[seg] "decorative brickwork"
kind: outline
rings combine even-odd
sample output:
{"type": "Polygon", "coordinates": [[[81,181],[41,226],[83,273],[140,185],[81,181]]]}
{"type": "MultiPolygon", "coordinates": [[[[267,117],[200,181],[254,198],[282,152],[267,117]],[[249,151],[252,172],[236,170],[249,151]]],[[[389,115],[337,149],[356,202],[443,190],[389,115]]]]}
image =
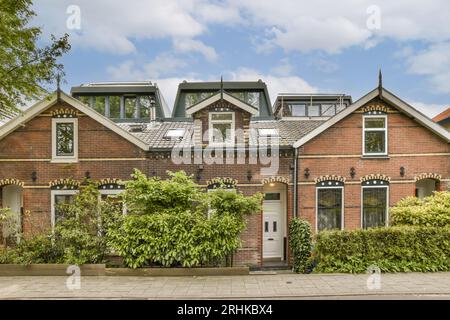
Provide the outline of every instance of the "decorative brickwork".
{"type": "Polygon", "coordinates": [[[422,173],[420,174],[415,176],[414,179],[415,181],[419,181],[425,179],[433,179],[439,181],[443,178],[442,177],[440,174],[434,173],[422,173]]]}

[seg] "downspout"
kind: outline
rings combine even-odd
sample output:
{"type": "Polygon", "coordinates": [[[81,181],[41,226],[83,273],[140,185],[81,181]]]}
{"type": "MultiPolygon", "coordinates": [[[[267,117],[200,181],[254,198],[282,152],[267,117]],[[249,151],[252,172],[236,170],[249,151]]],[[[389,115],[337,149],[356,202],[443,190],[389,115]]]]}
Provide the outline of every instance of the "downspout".
{"type": "Polygon", "coordinates": [[[298,170],[298,148],[294,148],[294,160],[293,181],[293,194],[294,192],[293,199],[293,216],[294,218],[298,216],[297,212],[298,194],[298,186],[297,182],[298,170]]]}

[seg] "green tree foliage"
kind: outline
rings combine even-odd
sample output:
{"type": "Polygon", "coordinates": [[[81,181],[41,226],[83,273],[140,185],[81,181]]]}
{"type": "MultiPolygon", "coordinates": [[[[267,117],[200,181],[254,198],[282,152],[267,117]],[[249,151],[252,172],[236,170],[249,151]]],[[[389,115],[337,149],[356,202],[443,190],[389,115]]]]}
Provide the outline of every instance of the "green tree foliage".
{"type": "Polygon", "coordinates": [[[310,267],[311,248],[312,242],[312,235],[311,228],[310,224],[306,220],[298,218],[294,218],[290,221],[289,230],[289,244],[293,260],[293,266],[294,272],[301,273],[307,273],[310,267]]]}
{"type": "Polygon", "coordinates": [[[365,230],[341,231],[321,231],[317,236],[314,252],[317,264],[314,272],[341,272],[360,273],[365,272],[370,265],[377,265],[384,272],[411,272],[450,271],[450,227],[420,227],[402,226],[401,227],[373,228],[365,230]]]}
{"type": "Polygon", "coordinates": [[[18,107],[23,106],[27,101],[42,98],[46,91],[44,86],[52,81],[58,73],[62,73],[62,65],[57,63],[57,59],[70,49],[67,34],[58,39],[52,36],[50,45],[38,47],[38,42],[41,36],[41,28],[30,26],[31,19],[36,15],[31,8],[32,0],[0,0],[0,114],[0,118],[10,116],[18,111],[18,107]]]}
{"type": "Polygon", "coordinates": [[[434,195],[420,199],[413,197],[408,197],[398,202],[395,206],[390,209],[391,225],[432,226],[441,227],[450,226],[450,191],[443,191],[441,192],[435,192],[434,195]]]}
{"type": "Polygon", "coordinates": [[[109,229],[108,233],[109,243],[115,252],[122,256],[126,265],[133,268],[141,267],[147,265],[176,266],[190,267],[216,264],[235,251],[240,245],[240,234],[245,228],[244,215],[260,211],[261,195],[247,197],[239,193],[225,191],[220,189],[210,193],[206,193],[193,182],[191,177],[187,175],[182,171],[175,173],[169,172],[169,179],[148,178],[137,169],[133,175],[134,180],[127,183],[123,198],[125,199],[128,212],[109,229]],[[211,214],[208,220],[208,210],[211,214]]]}
{"type": "Polygon", "coordinates": [[[71,264],[100,263],[104,262],[105,256],[110,250],[107,246],[106,231],[111,226],[122,216],[121,206],[112,198],[100,201],[100,196],[96,183],[88,182],[81,186],[79,192],[72,203],[60,204],[57,209],[62,213],[62,217],[56,224],[53,231],[48,231],[42,234],[29,238],[23,238],[15,248],[5,249],[0,256],[0,263],[32,264],[37,263],[64,263],[71,264]]]}

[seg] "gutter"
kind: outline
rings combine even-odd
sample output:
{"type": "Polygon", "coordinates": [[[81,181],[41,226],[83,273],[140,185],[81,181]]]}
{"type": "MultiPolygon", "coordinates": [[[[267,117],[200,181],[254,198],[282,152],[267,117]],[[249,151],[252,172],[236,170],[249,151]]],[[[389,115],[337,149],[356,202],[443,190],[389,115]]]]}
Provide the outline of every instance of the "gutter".
{"type": "Polygon", "coordinates": [[[294,191],[293,200],[293,216],[294,218],[298,216],[297,210],[298,196],[298,192],[297,188],[298,188],[297,182],[298,170],[298,148],[294,148],[294,161],[293,180],[293,193],[294,191]]]}

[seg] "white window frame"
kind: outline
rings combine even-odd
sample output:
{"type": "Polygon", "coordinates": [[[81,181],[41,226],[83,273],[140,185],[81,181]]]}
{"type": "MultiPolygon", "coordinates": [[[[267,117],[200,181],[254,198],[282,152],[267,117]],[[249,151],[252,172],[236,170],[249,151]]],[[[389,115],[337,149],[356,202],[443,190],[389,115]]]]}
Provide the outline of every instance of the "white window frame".
{"type": "Polygon", "coordinates": [[[69,163],[78,162],[78,118],[52,118],[52,132],[51,136],[52,142],[52,158],[51,162],[60,163],[69,163]],[[72,123],[74,132],[73,140],[74,146],[74,154],[70,156],[57,156],[57,143],[56,139],[57,139],[56,129],[58,123],[72,123]]]}
{"type": "MultiPolygon", "coordinates": [[[[125,191],[124,189],[99,189],[99,194],[100,192],[99,198],[99,202],[101,199],[101,195],[117,195],[125,191]]],[[[123,203],[122,206],[122,214],[124,214],[124,216],[127,212],[125,203],[123,203]]]]}
{"type": "Polygon", "coordinates": [[[217,146],[227,145],[231,146],[235,144],[235,112],[210,112],[209,115],[208,135],[209,143],[210,145],[217,146]],[[213,136],[214,132],[213,128],[213,124],[231,124],[231,128],[230,132],[232,141],[230,142],[213,142],[213,136]],[[233,119],[229,120],[214,120],[212,119],[213,115],[217,114],[221,115],[226,114],[231,114],[233,119]]]}
{"type": "Polygon", "coordinates": [[[318,193],[319,189],[341,189],[341,226],[340,230],[344,230],[344,223],[345,219],[344,218],[345,214],[345,210],[344,199],[345,199],[344,194],[344,186],[338,186],[334,185],[336,186],[316,186],[316,194],[315,215],[315,229],[317,234],[319,232],[318,227],[318,193]]]}
{"type": "Polygon", "coordinates": [[[363,121],[362,128],[363,126],[362,139],[362,144],[363,156],[386,156],[388,153],[388,119],[386,114],[382,114],[380,115],[364,115],[363,117],[363,121]],[[366,131],[384,131],[385,135],[384,134],[385,142],[385,151],[380,153],[367,153],[365,149],[366,145],[365,143],[365,139],[366,131]],[[367,128],[366,130],[365,124],[365,120],[369,118],[384,118],[385,127],[383,128],[367,128]]]}
{"type": "Polygon", "coordinates": [[[55,200],[55,196],[60,195],[74,195],[78,194],[79,191],[77,190],[51,190],[51,224],[52,230],[54,230],[55,224],[55,206],[56,202],[55,200]]]}
{"type": "Polygon", "coordinates": [[[364,197],[364,189],[373,188],[385,188],[386,190],[386,205],[385,224],[386,228],[389,224],[389,185],[385,184],[387,185],[373,185],[361,186],[361,196],[360,217],[360,221],[361,219],[360,225],[361,229],[364,229],[364,223],[363,219],[364,211],[364,201],[363,203],[364,197]]]}

